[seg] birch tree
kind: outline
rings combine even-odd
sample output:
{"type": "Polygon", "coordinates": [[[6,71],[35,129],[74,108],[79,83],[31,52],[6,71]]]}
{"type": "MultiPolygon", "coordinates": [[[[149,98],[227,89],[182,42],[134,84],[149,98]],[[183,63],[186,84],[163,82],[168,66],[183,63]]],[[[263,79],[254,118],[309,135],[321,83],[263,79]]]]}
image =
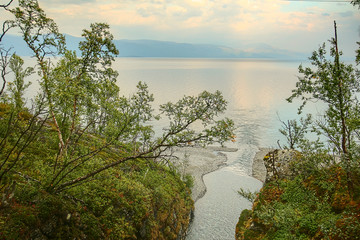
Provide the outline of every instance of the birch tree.
{"type": "Polygon", "coordinates": [[[57,152],[54,156],[43,160],[41,176],[29,176],[47,192],[58,193],[86,182],[100,173],[130,160],[143,159],[159,162],[170,157],[168,150],[175,146],[187,146],[191,144],[206,145],[216,143],[222,144],[233,139],[234,123],[229,119],[219,119],[219,115],[226,110],[227,103],[220,92],[209,93],[205,91],[196,96],[186,96],[175,103],[171,102],[161,105],[159,109],[160,115],[154,114],[155,110],[152,105],[154,99],[145,83],[138,83],[136,92],[129,98],[121,96],[119,88],[116,84],[118,74],[111,66],[118,52],[113,42],[113,37],[106,23],[95,23],[83,31],[83,40],[79,45],[79,57],[76,52],[67,50],[65,38],[53,20],[47,17],[36,0],[19,0],[19,6],[9,10],[14,16],[14,23],[36,59],[41,89],[40,94],[42,101],[37,101],[42,110],[34,114],[34,121],[42,117],[41,126],[46,125],[41,131],[47,135],[40,141],[51,142],[56,138],[56,145],[49,145],[49,152],[57,152]],[[155,136],[152,126],[160,117],[167,118],[169,123],[162,133],[155,136]],[[202,126],[194,129],[194,124],[202,126]]]}

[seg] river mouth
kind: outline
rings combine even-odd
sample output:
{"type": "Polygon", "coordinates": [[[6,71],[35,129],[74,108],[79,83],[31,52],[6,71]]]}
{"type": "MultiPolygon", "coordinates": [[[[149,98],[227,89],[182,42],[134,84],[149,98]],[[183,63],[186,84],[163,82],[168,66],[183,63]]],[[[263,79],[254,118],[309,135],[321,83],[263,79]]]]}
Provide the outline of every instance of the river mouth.
{"type": "Polygon", "coordinates": [[[242,210],[247,209],[251,209],[251,202],[241,197],[237,192],[240,187],[252,190],[259,190],[261,187],[261,182],[249,176],[242,176],[225,169],[221,169],[204,176],[205,185],[207,186],[207,193],[195,203],[195,215],[186,240],[202,240],[209,239],[220,240],[234,239],[235,231],[235,227],[242,210]]]}
{"type": "Polygon", "coordinates": [[[259,191],[263,183],[251,176],[251,171],[252,159],[259,148],[249,145],[246,147],[240,148],[238,152],[226,153],[228,160],[227,165],[215,171],[202,176],[206,187],[206,194],[195,202],[195,209],[194,216],[186,240],[233,240],[235,233],[235,227],[242,210],[247,209],[251,209],[252,203],[242,197],[238,193],[240,188],[254,192],[259,191]]]}

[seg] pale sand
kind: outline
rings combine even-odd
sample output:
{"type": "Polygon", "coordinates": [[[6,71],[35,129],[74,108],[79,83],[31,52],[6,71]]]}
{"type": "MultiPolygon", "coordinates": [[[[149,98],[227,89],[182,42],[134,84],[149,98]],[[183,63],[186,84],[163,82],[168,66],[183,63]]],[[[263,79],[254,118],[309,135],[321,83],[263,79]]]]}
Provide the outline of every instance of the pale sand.
{"type": "MultiPolygon", "coordinates": [[[[206,192],[206,187],[203,180],[203,176],[208,173],[215,171],[221,167],[226,165],[227,157],[223,152],[235,152],[239,149],[234,148],[218,147],[208,147],[204,148],[200,147],[196,147],[186,147],[178,148],[180,147],[173,148],[173,156],[175,156],[179,159],[172,161],[182,175],[187,174],[193,176],[194,181],[194,185],[192,189],[192,198],[195,202],[202,197],[206,192]]],[[[266,154],[273,149],[269,148],[261,148],[255,155],[253,160],[252,171],[252,176],[262,182],[265,182],[266,176],[266,169],[264,164],[263,159],[266,154]]]]}
{"type": "Polygon", "coordinates": [[[238,150],[236,148],[214,147],[209,147],[205,148],[199,147],[183,147],[181,148],[174,148],[173,156],[178,157],[178,160],[174,161],[173,162],[181,174],[189,174],[193,177],[194,181],[194,185],[192,189],[192,198],[195,202],[204,195],[206,191],[206,187],[203,180],[203,176],[206,174],[216,170],[225,165],[226,165],[227,157],[223,152],[234,152],[238,150]]]}

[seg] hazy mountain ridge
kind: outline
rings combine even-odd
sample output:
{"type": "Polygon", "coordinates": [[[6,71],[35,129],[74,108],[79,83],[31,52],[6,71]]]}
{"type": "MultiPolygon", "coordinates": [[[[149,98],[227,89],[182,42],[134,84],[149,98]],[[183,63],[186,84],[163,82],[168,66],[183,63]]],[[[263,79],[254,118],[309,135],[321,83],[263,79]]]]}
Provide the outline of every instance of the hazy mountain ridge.
{"type": "MultiPolygon", "coordinates": [[[[115,45],[119,50],[119,57],[132,57],[177,58],[260,58],[283,59],[305,59],[307,54],[279,49],[274,48],[266,44],[255,44],[248,46],[243,49],[237,49],[225,46],[206,44],[200,44],[180,43],[167,41],[145,40],[114,40],[115,45]]],[[[5,48],[13,47],[18,55],[23,56],[29,56],[32,54],[25,43],[20,36],[17,36],[8,34],[4,38],[2,42],[5,48]]],[[[78,44],[83,38],[66,35],[67,44],[69,49],[73,50],[77,50],[78,44]]]]}

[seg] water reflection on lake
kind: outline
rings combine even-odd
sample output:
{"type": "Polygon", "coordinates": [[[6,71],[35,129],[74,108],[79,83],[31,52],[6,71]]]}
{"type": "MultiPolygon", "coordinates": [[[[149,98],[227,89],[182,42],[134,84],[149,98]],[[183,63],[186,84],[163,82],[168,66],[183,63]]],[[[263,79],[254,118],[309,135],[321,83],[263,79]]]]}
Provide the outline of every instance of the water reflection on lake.
{"type": "Polygon", "coordinates": [[[115,67],[120,73],[118,82],[122,92],[126,94],[133,92],[138,81],[143,81],[148,83],[150,91],[154,93],[157,103],[162,103],[168,101],[173,101],[180,98],[184,95],[194,95],[199,93],[204,90],[211,91],[220,90],[229,102],[231,108],[238,109],[259,107],[268,109],[282,107],[280,105],[285,103],[284,99],[289,96],[289,90],[295,86],[296,79],[296,71],[298,62],[283,62],[251,60],[220,60],[198,59],[117,59],[115,67]]]}
{"type": "MultiPolygon", "coordinates": [[[[208,190],[204,197],[196,202],[195,218],[188,239],[194,240],[211,239],[234,239],[235,226],[241,211],[245,208],[249,208],[251,204],[236,193],[240,187],[254,191],[261,187],[261,183],[250,176],[251,172],[252,159],[259,147],[276,147],[278,138],[285,144],[283,137],[279,133],[280,123],[276,113],[284,120],[297,118],[297,105],[286,103],[285,98],[289,97],[297,79],[297,67],[301,62],[295,62],[259,60],[179,59],[117,58],[113,68],[119,72],[118,83],[122,95],[129,96],[136,91],[136,86],[139,81],[147,83],[150,93],[154,94],[155,100],[154,107],[169,101],[175,102],[185,95],[197,95],[205,90],[212,92],[220,89],[228,103],[228,110],[224,115],[234,120],[237,128],[236,133],[237,138],[235,143],[228,144],[229,147],[235,147],[239,149],[236,153],[228,153],[228,165],[220,170],[209,174],[204,177],[208,190]]],[[[34,78],[29,95],[34,95],[39,87],[34,78]]],[[[168,122],[164,119],[157,123],[157,132],[168,122]]]]}
{"type": "Polygon", "coordinates": [[[186,95],[196,95],[205,90],[212,92],[220,90],[229,104],[226,116],[234,120],[236,127],[237,141],[228,145],[240,149],[235,153],[227,153],[228,157],[227,166],[219,170],[204,176],[204,180],[207,187],[207,192],[204,197],[197,201],[195,205],[195,217],[187,240],[207,240],[211,239],[218,240],[234,239],[235,227],[242,209],[251,207],[251,203],[238,195],[237,191],[241,188],[257,191],[261,186],[261,182],[249,176],[251,173],[252,159],[259,147],[270,147],[275,146],[278,139],[284,140],[278,131],[280,124],[277,113],[284,119],[297,119],[296,110],[297,105],[291,105],[284,100],[291,95],[291,90],[295,87],[298,62],[284,62],[253,60],[220,60],[198,59],[118,59],[115,67],[120,74],[118,83],[124,95],[129,95],[135,91],[136,82],[142,81],[147,83],[150,91],[154,94],[156,105],[170,101],[175,101],[186,95]]]}
{"type": "MultiPolygon", "coordinates": [[[[269,126],[277,131],[280,126],[276,113],[278,112],[282,119],[292,119],[296,117],[296,105],[290,104],[285,101],[285,98],[290,96],[292,90],[295,86],[297,79],[297,68],[300,62],[295,62],[260,60],[236,60],[190,59],[167,59],[121,58],[116,60],[114,67],[119,71],[118,83],[121,93],[127,96],[136,91],[136,86],[137,82],[142,81],[147,83],[149,87],[149,91],[154,94],[155,100],[155,105],[177,100],[186,95],[196,95],[205,90],[212,92],[220,90],[229,103],[228,108],[228,115],[241,114],[246,110],[248,112],[256,111],[261,113],[262,117],[270,121],[269,126]]],[[[267,139],[266,134],[260,138],[267,139]]],[[[244,124],[241,121],[236,124],[244,124]]],[[[273,141],[266,144],[273,144],[273,141]]]]}

